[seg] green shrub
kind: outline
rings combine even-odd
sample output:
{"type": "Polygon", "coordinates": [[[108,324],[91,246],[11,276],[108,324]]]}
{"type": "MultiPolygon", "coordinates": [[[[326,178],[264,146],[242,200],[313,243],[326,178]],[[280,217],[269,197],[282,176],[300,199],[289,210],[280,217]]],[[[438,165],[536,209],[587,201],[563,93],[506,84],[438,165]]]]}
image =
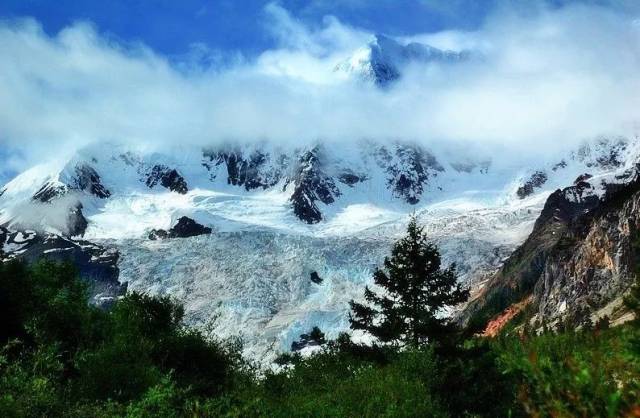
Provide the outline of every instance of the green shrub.
{"type": "Polygon", "coordinates": [[[560,334],[550,334],[534,337],[524,342],[514,339],[504,339],[497,348],[501,354],[501,364],[504,371],[514,375],[518,384],[518,398],[528,415],[558,417],[584,416],[589,417],[609,417],[624,416],[637,407],[640,396],[640,365],[637,357],[631,355],[627,348],[627,341],[635,331],[625,327],[604,332],[568,332],[560,334]]]}

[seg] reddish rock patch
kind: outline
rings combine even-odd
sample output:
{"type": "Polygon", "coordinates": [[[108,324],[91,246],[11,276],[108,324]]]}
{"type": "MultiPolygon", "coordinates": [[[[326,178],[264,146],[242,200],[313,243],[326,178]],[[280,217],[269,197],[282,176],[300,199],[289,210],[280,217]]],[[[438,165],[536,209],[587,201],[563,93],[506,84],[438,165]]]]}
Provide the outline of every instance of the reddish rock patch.
{"type": "Polygon", "coordinates": [[[517,303],[510,306],[497,316],[490,320],[481,335],[484,337],[495,337],[504,327],[504,326],[518,314],[531,302],[532,298],[531,295],[523,300],[517,303]]]}

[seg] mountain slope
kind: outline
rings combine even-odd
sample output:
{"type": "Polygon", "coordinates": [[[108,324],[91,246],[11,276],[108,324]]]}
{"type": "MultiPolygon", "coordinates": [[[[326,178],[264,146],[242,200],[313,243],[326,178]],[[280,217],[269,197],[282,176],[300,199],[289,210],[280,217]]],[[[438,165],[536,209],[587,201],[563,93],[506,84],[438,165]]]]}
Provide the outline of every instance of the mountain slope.
{"type": "Polygon", "coordinates": [[[370,43],[354,52],[352,56],[337,65],[334,70],[337,73],[355,77],[363,81],[372,83],[379,87],[385,87],[392,83],[400,78],[405,67],[413,63],[454,63],[469,59],[472,55],[470,51],[464,51],[458,52],[439,49],[425,44],[414,42],[403,44],[391,38],[381,34],[376,34],[370,43]]]}
{"type": "Polygon", "coordinates": [[[33,231],[12,231],[0,226],[0,262],[7,262],[11,260],[19,260],[29,263],[36,262],[43,258],[56,261],[70,261],[77,267],[79,275],[87,282],[90,298],[89,302],[99,306],[108,306],[118,297],[125,294],[127,289],[127,284],[119,281],[119,273],[118,262],[120,254],[114,247],[109,248],[83,240],[75,240],[51,234],[44,234],[33,231]]]}
{"type": "Polygon", "coordinates": [[[530,300],[524,319],[533,327],[570,325],[578,326],[594,322],[605,315],[621,315],[623,311],[613,312],[614,307],[621,305],[621,296],[634,282],[640,257],[639,237],[640,213],[640,165],[631,161],[614,175],[602,176],[582,175],[575,180],[574,184],[550,195],[528,238],[505,262],[499,271],[492,276],[463,312],[462,319],[475,321],[480,325],[487,322],[490,318],[515,304],[530,300]]]}

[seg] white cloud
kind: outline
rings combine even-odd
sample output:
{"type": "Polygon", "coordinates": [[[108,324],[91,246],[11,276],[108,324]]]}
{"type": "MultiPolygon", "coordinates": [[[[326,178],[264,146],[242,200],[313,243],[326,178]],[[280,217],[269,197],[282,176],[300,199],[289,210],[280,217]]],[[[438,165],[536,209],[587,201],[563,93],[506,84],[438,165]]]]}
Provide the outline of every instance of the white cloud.
{"type": "Polygon", "coordinates": [[[190,142],[203,145],[228,140],[251,141],[265,139],[287,143],[325,139],[337,140],[405,138],[435,145],[456,142],[540,152],[600,134],[625,133],[637,121],[640,102],[640,30],[630,17],[591,7],[570,7],[525,17],[504,12],[489,19],[484,27],[473,33],[447,32],[409,37],[451,49],[474,48],[482,51],[483,59],[447,66],[412,66],[397,85],[385,91],[342,80],[332,72],[336,64],[370,39],[372,34],[345,25],[328,16],[321,28],[309,29],[278,6],[270,4],[268,26],[281,45],[251,61],[237,59],[222,68],[190,71],[184,61],[178,66],[143,45],[124,45],[105,37],[88,24],[76,24],[50,37],[33,20],[0,23],[0,141],[11,148],[21,150],[29,160],[46,157],[91,141],[118,140],[144,145],[190,142]]]}

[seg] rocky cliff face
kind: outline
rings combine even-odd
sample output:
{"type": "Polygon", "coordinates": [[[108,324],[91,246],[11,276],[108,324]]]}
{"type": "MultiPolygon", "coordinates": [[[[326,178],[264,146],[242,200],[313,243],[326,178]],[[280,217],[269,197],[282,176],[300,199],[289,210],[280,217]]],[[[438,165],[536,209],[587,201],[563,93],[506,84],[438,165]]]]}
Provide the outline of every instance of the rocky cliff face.
{"type": "Polygon", "coordinates": [[[159,184],[168,190],[182,194],[186,194],[188,191],[188,186],[183,176],[175,169],[162,165],[157,164],[153,166],[147,176],[146,185],[150,188],[152,188],[159,184]]]}
{"type": "Polygon", "coordinates": [[[397,145],[391,149],[384,147],[380,147],[376,152],[376,160],[379,166],[385,170],[388,175],[387,184],[392,191],[395,197],[402,199],[408,203],[413,205],[418,203],[430,178],[437,176],[439,172],[443,172],[444,168],[440,165],[434,156],[428,152],[416,146],[406,145],[397,145]]]}
{"type": "Polygon", "coordinates": [[[306,152],[300,157],[299,164],[292,179],[293,188],[293,192],[290,199],[292,204],[295,215],[300,219],[308,223],[314,223],[319,222],[322,218],[322,214],[316,203],[321,202],[326,205],[332,204],[341,194],[332,177],[328,176],[323,169],[321,160],[319,158],[319,149],[315,148],[306,152]]]}
{"type": "Polygon", "coordinates": [[[622,186],[613,185],[608,188],[607,193],[595,209],[575,218],[567,232],[562,238],[558,250],[551,255],[534,289],[536,311],[532,319],[554,324],[566,320],[575,325],[580,325],[588,321],[590,315],[621,296],[633,282],[640,262],[640,182],[636,176],[631,182],[622,186]]]}
{"type": "Polygon", "coordinates": [[[110,305],[117,297],[126,294],[127,285],[119,282],[119,270],[118,266],[119,254],[117,250],[82,240],[73,240],[53,234],[43,234],[32,231],[12,231],[0,226],[0,262],[5,262],[11,260],[20,260],[30,263],[36,262],[42,259],[48,259],[61,262],[70,261],[78,268],[78,273],[89,285],[89,301],[96,305],[105,307],[110,305]]]}
{"type": "Polygon", "coordinates": [[[591,183],[588,175],[579,176],[571,187],[556,191],[550,196],[528,239],[516,250],[467,307],[462,316],[464,320],[474,319],[483,324],[492,317],[527,299],[532,299],[526,315],[530,324],[538,328],[544,324],[555,326],[561,323],[579,326],[598,318],[597,312],[619,299],[633,282],[640,259],[640,180],[637,168],[617,177],[614,183],[600,183],[604,193],[599,197],[595,192],[597,187],[591,183]]]}
{"type": "Polygon", "coordinates": [[[276,185],[281,179],[283,175],[283,171],[286,166],[287,158],[284,154],[275,156],[261,151],[255,150],[246,156],[240,149],[233,150],[205,150],[203,153],[203,165],[210,173],[211,180],[215,180],[218,175],[226,175],[227,184],[244,187],[248,191],[256,189],[266,189],[276,185]],[[215,169],[220,166],[223,166],[227,169],[220,173],[215,169]]]}
{"type": "Polygon", "coordinates": [[[86,191],[99,198],[104,199],[111,196],[111,192],[102,184],[100,175],[96,171],[94,168],[87,164],[78,164],[75,168],[75,175],[72,180],[73,184],[76,189],[86,191]]]}
{"type": "MultiPolygon", "coordinates": [[[[340,211],[328,206],[340,206],[343,199],[349,204],[384,203],[395,200],[415,206],[430,192],[442,190],[435,180],[446,168],[426,147],[406,142],[390,142],[380,143],[364,142],[356,144],[316,144],[303,147],[282,149],[272,144],[221,145],[215,148],[181,150],[177,155],[171,152],[142,154],[123,149],[96,146],[82,150],[68,162],[44,171],[26,172],[8,186],[8,192],[0,198],[0,224],[48,231],[70,236],[83,235],[92,221],[91,216],[104,213],[103,208],[128,206],[134,200],[149,199],[131,212],[145,211],[147,206],[189,200],[196,190],[209,196],[225,194],[228,199],[277,202],[288,206],[284,209],[306,224],[315,224],[340,211]],[[59,214],[55,229],[48,228],[51,222],[34,222],[33,216],[25,220],[20,206],[26,206],[28,199],[37,211],[59,214]],[[152,197],[161,195],[167,191],[186,196],[184,200],[171,198],[151,203],[152,197]]],[[[473,165],[464,175],[472,174],[473,165]]],[[[452,177],[460,172],[452,169],[452,177]]]]}
{"type": "Polygon", "coordinates": [[[548,177],[546,173],[542,171],[536,171],[525,181],[523,185],[518,188],[516,192],[518,198],[523,199],[533,194],[535,189],[541,187],[547,181],[548,177]]]}
{"type": "MultiPolygon", "coordinates": [[[[289,154],[277,151],[268,152],[259,150],[243,151],[239,149],[221,150],[210,149],[203,152],[203,165],[209,173],[211,181],[222,179],[229,185],[241,187],[247,191],[258,190],[267,190],[279,185],[291,193],[289,199],[294,215],[302,221],[310,224],[320,222],[323,218],[322,208],[317,204],[332,205],[342,196],[341,184],[351,189],[358,188],[358,184],[370,180],[366,174],[345,162],[337,166],[327,154],[325,147],[317,145],[309,149],[297,150],[289,154]]],[[[365,158],[371,157],[375,165],[384,174],[386,187],[394,197],[413,205],[419,202],[429,184],[431,178],[444,171],[443,167],[431,153],[416,145],[400,143],[389,145],[373,145],[369,148],[362,150],[365,158]]]]}

